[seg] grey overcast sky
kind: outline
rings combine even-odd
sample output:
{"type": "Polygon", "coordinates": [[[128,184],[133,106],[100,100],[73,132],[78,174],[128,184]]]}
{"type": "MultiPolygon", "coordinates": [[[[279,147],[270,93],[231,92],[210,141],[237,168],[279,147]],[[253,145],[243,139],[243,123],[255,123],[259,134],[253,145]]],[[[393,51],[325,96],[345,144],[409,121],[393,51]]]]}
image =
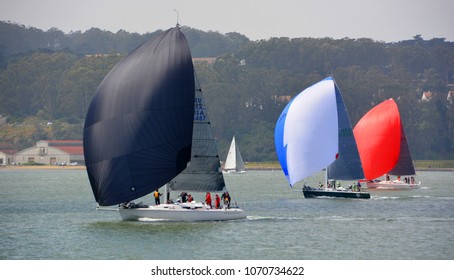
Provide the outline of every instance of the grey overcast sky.
{"type": "Polygon", "coordinates": [[[267,39],[271,37],[311,37],[315,38],[330,37],[335,39],[346,38],[370,38],[377,41],[394,42],[411,39],[416,35],[421,35],[423,39],[444,38],[448,41],[454,41],[454,0],[225,0],[221,1],[213,0],[70,0],[0,0],[0,20],[38,28],[46,31],[54,26],[66,33],[73,31],[85,31],[93,27],[116,32],[121,29],[142,34],[160,29],[168,29],[177,23],[177,9],[180,24],[205,31],[217,31],[221,33],[238,32],[245,35],[252,40],[267,39]]]}

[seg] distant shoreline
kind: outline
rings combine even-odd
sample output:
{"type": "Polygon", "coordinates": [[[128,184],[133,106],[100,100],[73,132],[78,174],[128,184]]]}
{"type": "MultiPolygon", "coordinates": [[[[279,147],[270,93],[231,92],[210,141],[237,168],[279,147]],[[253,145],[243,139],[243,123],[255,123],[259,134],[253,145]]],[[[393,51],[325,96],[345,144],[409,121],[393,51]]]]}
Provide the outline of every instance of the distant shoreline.
{"type": "MultiPolygon", "coordinates": [[[[86,170],[86,167],[82,165],[76,166],[67,166],[45,165],[8,165],[6,166],[0,166],[0,170],[86,170]]],[[[271,171],[276,170],[281,171],[281,166],[273,164],[267,164],[256,163],[252,164],[246,164],[246,170],[267,170],[271,171]]],[[[447,171],[454,172],[454,168],[442,168],[438,167],[430,168],[423,167],[425,168],[416,168],[416,171],[447,171]]]]}
{"type": "Polygon", "coordinates": [[[454,171],[454,168],[417,168],[415,169],[418,173],[418,171],[452,171],[450,172],[454,171]]]}
{"type": "Polygon", "coordinates": [[[84,170],[87,168],[84,166],[66,166],[46,165],[8,165],[6,166],[2,166],[1,165],[0,170],[84,170]]]}

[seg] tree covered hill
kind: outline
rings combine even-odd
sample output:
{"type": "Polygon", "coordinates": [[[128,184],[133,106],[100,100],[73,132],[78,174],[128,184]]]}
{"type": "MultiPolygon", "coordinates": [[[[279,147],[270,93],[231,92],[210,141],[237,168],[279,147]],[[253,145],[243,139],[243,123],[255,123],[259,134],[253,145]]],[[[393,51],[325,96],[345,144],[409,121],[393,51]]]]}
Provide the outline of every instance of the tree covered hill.
{"type": "MultiPolygon", "coordinates": [[[[417,35],[413,39],[396,43],[377,42],[370,39],[292,38],[272,38],[267,40],[253,41],[238,33],[221,34],[216,32],[205,32],[185,27],[183,31],[187,38],[194,57],[216,57],[214,64],[209,61],[195,62],[196,71],[207,100],[207,105],[215,134],[219,142],[222,158],[226,153],[230,140],[234,134],[246,161],[263,161],[276,160],[274,149],[274,125],[280,113],[289,100],[305,88],[327,76],[334,76],[341,90],[353,125],[373,106],[388,98],[394,98],[398,104],[414,159],[454,159],[454,100],[447,100],[449,90],[454,90],[454,43],[440,38],[425,40],[417,35]],[[420,100],[424,92],[431,92],[429,101],[420,100]]],[[[83,33],[77,32],[66,34],[56,29],[46,31],[0,22],[0,142],[10,142],[19,149],[32,145],[38,139],[82,139],[82,127],[88,105],[99,83],[111,68],[128,52],[144,41],[162,32],[158,31],[142,35],[121,31],[114,33],[93,28],[83,33]]]]}
{"type": "MultiPolygon", "coordinates": [[[[145,41],[155,37],[162,33],[162,29],[141,35],[137,33],[130,33],[123,30],[114,33],[96,28],[92,28],[84,32],[79,31],[66,34],[55,28],[45,31],[32,27],[27,27],[6,22],[0,20],[0,52],[3,54],[4,58],[16,54],[20,54],[27,53],[31,51],[44,50],[58,51],[65,50],[84,55],[89,54],[119,54],[124,55],[128,53],[145,41]]],[[[217,32],[205,32],[195,29],[187,27],[182,28],[190,46],[193,57],[214,57],[227,52],[234,52],[243,45],[248,43],[249,39],[245,36],[234,32],[228,33],[224,35],[217,32]]]]}

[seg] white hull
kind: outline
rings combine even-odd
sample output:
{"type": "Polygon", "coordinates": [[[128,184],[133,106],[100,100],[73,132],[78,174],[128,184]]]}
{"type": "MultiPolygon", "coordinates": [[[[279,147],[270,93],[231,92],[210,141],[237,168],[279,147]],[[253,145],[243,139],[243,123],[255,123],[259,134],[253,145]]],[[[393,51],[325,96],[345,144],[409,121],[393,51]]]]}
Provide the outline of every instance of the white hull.
{"type": "Polygon", "coordinates": [[[181,204],[163,204],[156,206],[149,206],[146,208],[119,208],[120,214],[123,220],[128,220],[149,219],[163,221],[220,221],[240,219],[246,218],[246,214],[242,209],[234,208],[212,209],[205,205],[188,203],[181,204]]]}
{"type": "Polygon", "coordinates": [[[415,183],[406,183],[403,181],[393,180],[395,181],[385,181],[375,180],[372,182],[366,182],[367,189],[368,188],[382,189],[391,190],[407,190],[420,188],[420,186],[421,182],[415,183]]]}

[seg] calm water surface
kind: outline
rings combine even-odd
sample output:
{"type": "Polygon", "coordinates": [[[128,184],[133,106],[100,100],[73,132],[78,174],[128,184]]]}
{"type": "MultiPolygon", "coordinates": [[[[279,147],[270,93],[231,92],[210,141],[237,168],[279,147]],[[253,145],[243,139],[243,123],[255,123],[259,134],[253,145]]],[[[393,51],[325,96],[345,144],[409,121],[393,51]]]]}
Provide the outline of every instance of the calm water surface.
{"type": "MultiPolygon", "coordinates": [[[[407,191],[371,191],[371,200],[335,199],[322,198],[304,199],[302,193],[290,190],[281,171],[250,171],[245,174],[229,174],[225,176],[232,197],[248,212],[248,218],[240,221],[179,223],[174,222],[122,221],[116,211],[95,211],[96,206],[85,170],[0,170],[0,259],[212,259],[309,259],[322,260],[387,259],[454,259],[454,172],[420,172],[416,178],[422,181],[422,189],[407,191]]],[[[308,179],[307,184],[315,184],[323,178],[322,173],[308,179]]],[[[150,203],[153,199],[149,196],[139,200],[150,203]]],[[[202,200],[204,194],[195,194],[196,199],[202,200]]]]}

